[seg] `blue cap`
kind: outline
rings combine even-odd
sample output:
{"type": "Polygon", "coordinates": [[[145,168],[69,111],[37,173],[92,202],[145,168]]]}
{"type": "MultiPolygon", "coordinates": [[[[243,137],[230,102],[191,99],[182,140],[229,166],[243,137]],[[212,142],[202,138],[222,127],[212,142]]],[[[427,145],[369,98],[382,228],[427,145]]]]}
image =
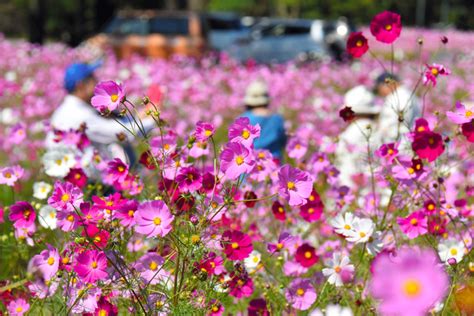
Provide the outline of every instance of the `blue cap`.
{"type": "Polygon", "coordinates": [[[75,88],[78,83],[89,77],[93,74],[95,70],[101,66],[102,62],[101,61],[92,64],[80,63],[75,63],[68,66],[65,72],[64,82],[64,86],[67,91],[70,92],[74,91],[75,88]]]}

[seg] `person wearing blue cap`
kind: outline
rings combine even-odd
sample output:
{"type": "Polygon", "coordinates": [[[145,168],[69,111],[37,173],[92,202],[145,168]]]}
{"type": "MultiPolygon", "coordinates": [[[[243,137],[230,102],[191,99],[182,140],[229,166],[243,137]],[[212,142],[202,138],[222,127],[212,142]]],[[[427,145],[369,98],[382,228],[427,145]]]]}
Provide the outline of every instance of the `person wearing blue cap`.
{"type": "MultiPolygon", "coordinates": [[[[63,131],[78,130],[85,127],[85,133],[93,145],[103,157],[110,158],[119,158],[132,164],[133,151],[127,142],[119,142],[120,134],[130,141],[133,136],[126,132],[123,126],[113,119],[101,116],[100,114],[90,103],[97,81],[94,76],[95,70],[100,67],[100,63],[91,64],[81,63],[75,63],[66,68],[64,80],[64,86],[68,93],[61,104],[54,112],[50,121],[52,130],[47,137],[46,143],[48,147],[52,148],[58,145],[54,140],[55,131],[63,131]]],[[[145,127],[152,125],[152,119],[148,118],[143,120],[145,127]]],[[[132,123],[123,123],[129,125],[132,123]]]]}

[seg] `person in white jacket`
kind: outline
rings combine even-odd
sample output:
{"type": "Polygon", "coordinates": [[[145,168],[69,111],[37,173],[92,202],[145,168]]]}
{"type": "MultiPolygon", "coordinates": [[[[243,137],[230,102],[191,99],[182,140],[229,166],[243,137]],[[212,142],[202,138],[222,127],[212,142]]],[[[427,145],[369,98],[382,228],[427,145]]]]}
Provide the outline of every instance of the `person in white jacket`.
{"type": "Polygon", "coordinates": [[[340,173],[339,175],[340,183],[352,188],[354,184],[353,177],[361,173],[369,176],[368,156],[368,146],[370,146],[371,153],[381,143],[376,128],[376,121],[380,111],[379,107],[374,105],[374,95],[364,86],[357,86],[347,92],[344,99],[346,106],[350,107],[355,114],[355,118],[351,121],[344,131],[339,136],[339,140],[336,150],[336,163],[340,173]]]}

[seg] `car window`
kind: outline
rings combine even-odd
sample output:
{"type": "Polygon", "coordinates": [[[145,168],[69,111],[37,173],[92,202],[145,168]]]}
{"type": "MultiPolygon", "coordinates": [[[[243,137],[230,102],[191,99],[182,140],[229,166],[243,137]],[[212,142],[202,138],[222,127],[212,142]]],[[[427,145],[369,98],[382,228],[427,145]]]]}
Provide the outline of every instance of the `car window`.
{"type": "Polygon", "coordinates": [[[136,18],[116,18],[106,27],[105,32],[111,34],[115,34],[126,35],[135,34],[144,35],[148,33],[148,21],[144,19],[136,18]]]}
{"type": "Polygon", "coordinates": [[[153,18],[150,22],[150,27],[151,33],[157,33],[167,35],[185,35],[189,34],[189,19],[185,17],[160,17],[158,18],[153,18]]]}
{"type": "Polygon", "coordinates": [[[239,19],[225,19],[213,18],[209,18],[208,21],[210,29],[217,30],[237,30],[241,29],[241,24],[239,19]]]}
{"type": "Polygon", "coordinates": [[[285,27],[285,31],[284,34],[287,35],[308,35],[310,32],[310,27],[302,26],[296,26],[288,25],[285,27]]]}

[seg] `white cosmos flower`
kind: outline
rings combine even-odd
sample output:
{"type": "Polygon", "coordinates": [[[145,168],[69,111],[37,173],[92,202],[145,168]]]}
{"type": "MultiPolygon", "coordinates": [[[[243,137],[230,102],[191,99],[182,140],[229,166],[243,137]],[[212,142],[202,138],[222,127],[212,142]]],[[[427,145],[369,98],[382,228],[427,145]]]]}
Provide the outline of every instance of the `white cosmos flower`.
{"type": "Polygon", "coordinates": [[[353,316],[352,310],[348,307],[340,306],[341,305],[328,304],[325,309],[325,313],[324,314],[321,310],[317,309],[310,313],[310,316],[353,316]]]}
{"type": "Polygon", "coordinates": [[[457,264],[458,263],[462,260],[466,250],[463,241],[458,241],[454,239],[450,239],[439,243],[438,248],[438,253],[440,257],[440,258],[443,262],[448,263],[449,258],[453,258],[456,259],[457,264]]]}
{"type": "Polygon", "coordinates": [[[43,157],[43,164],[45,169],[45,173],[50,176],[63,178],[67,175],[72,167],[76,165],[75,155],[75,151],[73,149],[66,147],[56,147],[58,148],[53,148],[46,152],[46,153],[43,157]]]}
{"type": "Polygon", "coordinates": [[[367,251],[370,255],[374,256],[380,252],[383,249],[384,245],[382,238],[382,232],[378,231],[377,231],[370,237],[366,246],[367,247],[367,251]]]}
{"type": "Polygon", "coordinates": [[[344,236],[348,236],[353,229],[353,226],[359,219],[349,212],[344,213],[346,214],[340,214],[329,223],[335,228],[336,233],[344,235],[344,236]]]}
{"type": "Polygon", "coordinates": [[[371,219],[365,218],[358,221],[356,221],[353,225],[353,230],[346,235],[348,241],[356,243],[364,243],[369,241],[369,239],[372,235],[375,228],[375,225],[371,219]]]}
{"type": "Polygon", "coordinates": [[[52,230],[56,229],[57,225],[57,223],[56,210],[52,207],[48,205],[44,205],[44,206],[40,208],[39,213],[38,220],[40,225],[46,228],[52,229],[52,230]]]}
{"type": "Polygon", "coordinates": [[[332,260],[328,260],[328,268],[323,268],[322,272],[324,276],[328,277],[328,283],[333,284],[337,287],[342,286],[343,284],[342,276],[342,272],[347,272],[352,273],[354,270],[354,265],[350,264],[350,260],[348,256],[343,255],[340,253],[334,253],[332,260]]]}
{"type": "Polygon", "coordinates": [[[50,184],[40,181],[42,182],[35,182],[33,186],[33,197],[34,197],[41,200],[46,199],[51,191],[52,187],[50,184]]]}
{"type": "Polygon", "coordinates": [[[258,251],[254,250],[255,251],[252,251],[248,257],[244,259],[244,265],[247,271],[251,273],[255,271],[258,267],[261,261],[261,255],[258,251]]]}

